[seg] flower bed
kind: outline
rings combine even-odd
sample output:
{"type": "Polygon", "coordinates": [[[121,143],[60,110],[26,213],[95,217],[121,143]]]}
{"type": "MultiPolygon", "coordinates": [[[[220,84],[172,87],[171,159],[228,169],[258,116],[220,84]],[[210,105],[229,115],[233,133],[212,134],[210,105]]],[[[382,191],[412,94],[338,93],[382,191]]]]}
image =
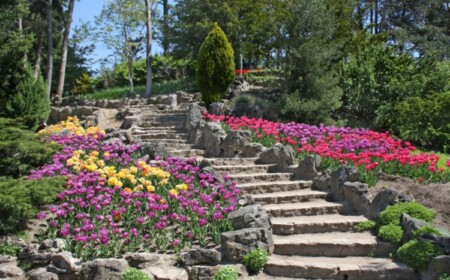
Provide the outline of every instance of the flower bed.
{"type": "MultiPolygon", "coordinates": [[[[219,116],[206,113],[203,117],[207,120],[224,123],[232,129],[248,129],[252,132],[254,141],[259,142],[266,146],[270,146],[277,142],[292,145],[297,152],[299,158],[307,154],[317,154],[322,156],[324,167],[336,167],[343,164],[355,165],[361,172],[362,180],[372,185],[376,182],[379,173],[381,172],[409,177],[422,182],[450,182],[450,173],[449,168],[437,168],[438,155],[427,153],[415,153],[416,148],[409,143],[392,137],[389,132],[381,133],[366,129],[339,128],[332,126],[316,126],[297,123],[281,123],[258,119],[243,117],[219,116]]],[[[446,165],[450,168],[450,160],[446,165]]]]}
{"type": "Polygon", "coordinates": [[[29,179],[60,175],[67,176],[66,190],[58,194],[56,204],[50,207],[50,213],[40,212],[37,217],[49,221],[48,236],[52,238],[59,237],[66,239],[70,251],[84,260],[99,257],[115,257],[127,252],[133,252],[138,250],[171,252],[177,252],[194,244],[204,246],[211,241],[218,241],[221,232],[229,228],[228,222],[224,219],[229,212],[235,210],[236,198],[240,192],[235,183],[224,177],[226,184],[221,184],[213,175],[202,173],[194,159],[185,160],[177,158],[170,158],[166,161],[157,159],[149,163],[137,155],[138,145],[126,146],[119,141],[111,143],[103,142],[104,133],[95,127],[83,129],[76,118],[71,118],[56,126],[52,126],[41,132],[48,140],[64,145],[63,151],[54,155],[52,163],[32,172],[29,179]],[[62,133],[65,129],[72,133],[62,133]]]}

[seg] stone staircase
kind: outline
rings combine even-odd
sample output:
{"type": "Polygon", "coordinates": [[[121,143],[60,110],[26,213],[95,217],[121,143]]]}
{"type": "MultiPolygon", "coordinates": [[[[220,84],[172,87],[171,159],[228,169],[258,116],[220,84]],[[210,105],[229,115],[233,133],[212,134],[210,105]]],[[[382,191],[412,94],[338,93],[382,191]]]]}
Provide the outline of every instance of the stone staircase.
{"type": "Polygon", "coordinates": [[[267,274],[255,279],[362,279],[366,280],[385,279],[399,279],[410,280],[418,278],[412,269],[389,258],[390,244],[381,242],[369,232],[356,233],[352,231],[353,225],[366,220],[363,216],[344,214],[345,203],[327,200],[328,193],[311,189],[312,181],[292,181],[292,173],[269,173],[270,165],[259,165],[255,163],[256,158],[206,158],[203,150],[189,143],[184,126],[187,117],[185,110],[159,111],[146,107],[141,128],[134,130],[133,136],[144,143],[155,143],[166,148],[171,156],[194,157],[208,161],[214,169],[233,178],[244,193],[251,194],[256,203],[262,204],[271,217],[275,249],[263,271],[267,274]]]}

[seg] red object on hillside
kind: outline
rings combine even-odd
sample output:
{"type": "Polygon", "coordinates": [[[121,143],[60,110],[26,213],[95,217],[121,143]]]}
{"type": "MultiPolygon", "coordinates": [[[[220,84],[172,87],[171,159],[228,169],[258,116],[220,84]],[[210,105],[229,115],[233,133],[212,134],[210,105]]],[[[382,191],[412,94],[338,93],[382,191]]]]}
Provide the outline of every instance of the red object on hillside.
{"type": "Polygon", "coordinates": [[[264,70],[263,68],[256,68],[254,69],[242,69],[244,70],[237,69],[236,68],[235,73],[240,75],[241,74],[246,74],[250,72],[256,72],[264,70]]]}

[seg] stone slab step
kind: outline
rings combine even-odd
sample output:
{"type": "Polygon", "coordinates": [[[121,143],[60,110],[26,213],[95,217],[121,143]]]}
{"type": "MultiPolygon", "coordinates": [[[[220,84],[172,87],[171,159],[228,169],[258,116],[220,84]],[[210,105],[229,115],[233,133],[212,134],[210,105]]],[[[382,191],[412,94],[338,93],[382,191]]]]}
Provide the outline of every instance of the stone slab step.
{"type": "Polygon", "coordinates": [[[167,139],[165,138],[174,139],[187,139],[187,134],[185,133],[154,133],[152,134],[142,134],[138,136],[141,140],[154,139],[167,139]]]}
{"type": "Polygon", "coordinates": [[[351,231],[354,226],[360,222],[367,221],[367,219],[363,216],[355,216],[335,214],[330,215],[308,216],[286,217],[275,217],[271,218],[273,234],[283,235],[305,233],[341,232],[351,231]]]}
{"type": "Polygon", "coordinates": [[[258,194],[271,193],[287,191],[291,191],[309,188],[311,189],[312,181],[280,181],[276,182],[261,182],[251,183],[237,184],[245,194],[258,194]]]}
{"type": "Polygon", "coordinates": [[[218,158],[206,157],[201,160],[204,160],[210,163],[213,167],[217,166],[230,165],[239,165],[250,164],[254,164],[255,162],[258,158],[218,158]]]}
{"type": "Polygon", "coordinates": [[[255,202],[263,205],[268,204],[275,204],[288,203],[303,202],[308,201],[316,199],[325,199],[328,194],[327,192],[317,191],[309,189],[304,189],[300,190],[290,191],[285,192],[265,193],[252,195],[255,202]]]}
{"type": "Polygon", "coordinates": [[[168,152],[171,156],[180,157],[184,157],[186,158],[199,156],[203,156],[205,152],[204,150],[196,149],[188,149],[184,150],[169,150],[168,152]]]}
{"type": "Polygon", "coordinates": [[[262,182],[269,182],[286,181],[290,180],[292,176],[292,173],[254,173],[244,174],[240,173],[242,174],[236,174],[230,175],[230,177],[238,182],[238,184],[240,183],[245,184],[243,183],[262,182]]]}
{"type": "Polygon", "coordinates": [[[332,214],[336,214],[343,210],[344,205],[340,203],[330,202],[323,200],[314,200],[312,201],[295,203],[275,204],[268,204],[263,206],[271,217],[287,217],[309,215],[317,215],[332,214]]]}
{"type": "Polygon", "coordinates": [[[137,134],[141,134],[160,133],[166,133],[170,132],[173,133],[182,132],[180,133],[186,132],[185,128],[182,127],[178,128],[174,126],[159,127],[155,127],[149,126],[151,127],[142,127],[137,131],[134,132],[137,134]]]}
{"type": "Polygon", "coordinates": [[[273,276],[295,278],[342,280],[342,279],[351,280],[416,280],[420,279],[418,274],[411,268],[401,263],[395,262],[390,259],[382,258],[358,257],[335,258],[333,257],[315,257],[293,256],[283,256],[275,255],[270,256],[264,269],[265,273],[273,276]]]}
{"type": "Polygon", "coordinates": [[[146,141],[147,143],[158,144],[178,144],[189,144],[187,139],[166,139],[162,138],[164,139],[147,139],[146,141]]]}
{"type": "Polygon", "coordinates": [[[286,235],[273,235],[275,246],[274,254],[283,255],[318,256],[335,257],[362,256],[387,257],[394,251],[394,247],[389,243],[383,242],[379,242],[377,238],[369,232],[363,232],[359,233],[353,232],[331,232],[327,233],[317,233],[286,235]]]}
{"type": "Polygon", "coordinates": [[[146,121],[141,125],[144,127],[149,127],[147,128],[156,127],[166,128],[167,127],[179,129],[181,128],[185,128],[185,121],[169,121],[171,122],[163,121],[146,121]]]}
{"type": "Polygon", "coordinates": [[[269,168],[275,165],[270,164],[262,164],[258,165],[254,164],[250,164],[246,165],[218,165],[214,166],[214,169],[221,172],[225,172],[228,174],[245,173],[243,172],[256,173],[264,173],[268,172],[269,168]]]}

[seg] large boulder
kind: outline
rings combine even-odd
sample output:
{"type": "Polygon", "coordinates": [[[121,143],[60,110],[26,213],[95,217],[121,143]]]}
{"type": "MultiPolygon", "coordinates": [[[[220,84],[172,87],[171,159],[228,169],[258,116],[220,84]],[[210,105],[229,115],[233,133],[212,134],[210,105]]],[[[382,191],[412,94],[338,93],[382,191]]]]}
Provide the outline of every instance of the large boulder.
{"type": "Polygon", "coordinates": [[[173,110],[177,108],[178,104],[177,103],[178,98],[176,94],[166,94],[164,95],[157,95],[149,98],[148,101],[149,104],[162,105],[166,107],[167,107],[167,109],[173,110]]]}
{"type": "Polygon", "coordinates": [[[196,144],[199,144],[202,134],[202,132],[204,128],[206,123],[202,116],[206,112],[206,108],[202,107],[197,104],[190,104],[188,112],[185,127],[188,133],[188,138],[189,142],[196,144]]]}
{"type": "Polygon", "coordinates": [[[319,176],[320,174],[320,169],[321,157],[318,155],[308,155],[300,162],[298,167],[293,170],[295,180],[311,180],[319,176]]]}
{"type": "Polygon", "coordinates": [[[257,163],[266,164],[275,164],[277,171],[283,171],[296,162],[293,149],[289,146],[286,146],[280,143],[279,143],[263,151],[259,156],[257,163]]]}
{"type": "Polygon", "coordinates": [[[97,259],[82,264],[82,275],[83,279],[88,280],[95,280],[99,279],[110,280],[120,280],[122,275],[125,271],[129,267],[127,261],[122,259],[109,258],[111,259],[97,259]]]}
{"type": "Polygon", "coordinates": [[[392,189],[386,189],[381,191],[376,195],[368,209],[365,215],[368,219],[374,219],[378,218],[380,213],[390,205],[394,204],[396,199],[398,195],[398,192],[392,189]]]}
{"type": "Polygon", "coordinates": [[[442,255],[436,257],[432,259],[427,268],[428,269],[422,272],[421,273],[421,279],[424,280],[434,280],[439,279],[440,276],[445,273],[450,274],[450,256],[446,255],[442,255]]]}
{"type": "Polygon", "coordinates": [[[223,152],[223,156],[229,158],[231,158],[240,155],[243,151],[245,145],[251,141],[251,135],[250,131],[246,130],[230,130],[221,144],[221,149],[223,152]]]}
{"type": "Polygon", "coordinates": [[[147,143],[139,147],[139,151],[141,155],[147,156],[151,159],[154,159],[155,157],[159,157],[163,159],[167,159],[169,157],[169,153],[166,149],[166,148],[153,143],[147,143]]]}
{"type": "Polygon", "coordinates": [[[421,227],[428,226],[430,225],[426,222],[422,220],[414,218],[409,215],[405,213],[403,213],[401,217],[401,227],[403,228],[404,234],[402,240],[404,243],[414,238],[414,232],[420,228],[421,227]]]}
{"type": "Polygon", "coordinates": [[[207,122],[203,131],[201,138],[200,144],[205,150],[205,156],[216,157],[222,155],[221,145],[222,141],[226,138],[226,134],[222,127],[221,128],[221,124],[217,123],[207,122]]]}
{"type": "Polygon", "coordinates": [[[17,266],[17,258],[8,256],[0,255],[0,279],[9,279],[20,278],[20,279],[24,278],[25,273],[24,273],[22,269],[17,266]]]}
{"type": "Polygon", "coordinates": [[[212,249],[207,249],[201,248],[203,249],[193,249],[183,253],[180,256],[181,260],[184,264],[189,266],[202,264],[213,265],[217,265],[221,260],[221,254],[219,251],[212,249]]]}
{"type": "Polygon", "coordinates": [[[189,278],[188,274],[186,270],[181,268],[171,266],[169,267],[148,267],[142,270],[145,273],[153,276],[153,279],[162,280],[188,280],[189,278]]]}
{"type": "Polygon", "coordinates": [[[142,118],[139,116],[134,115],[132,116],[126,116],[123,121],[121,125],[120,129],[129,129],[133,126],[141,126],[142,122],[141,121],[142,118]]]}
{"type": "Polygon", "coordinates": [[[177,260],[175,255],[160,254],[152,253],[128,253],[124,255],[124,257],[130,266],[136,268],[141,269],[149,267],[162,266],[173,266],[176,264],[177,260]]]}
{"type": "Polygon", "coordinates": [[[351,203],[352,208],[358,212],[358,213],[362,214],[366,213],[366,212],[370,205],[372,197],[369,192],[368,185],[360,182],[345,182],[343,186],[343,194],[345,199],[351,203]]]}
{"type": "Polygon", "coordinates": [[[230,220],[232,224],[234,230],[237,230],[245,228],[260,228],[271,229],[271,222],[269,216],[264,208],[259,204],[251,205],[244,207],[242,207],[228,215],[228,220],[230,220]]]}
{"type": "Polygon", "coordinates": [[[258,143],[248,143],[246,144],[245,144],[242,150],[241,156],[244,157],[255,157],[259,155],[264,149],[264,147],[262,144],[258,143]]]}
{"type": "Polygon", "coordinates": [[[84,119],[88,116],[95,114],[93,113],[99,110],[99,108],[90,106],[79,106],[71,107],[67,106],[65,107],[52,107],[48,122],[51,124],[57,123],[61,121],[65,120],[70,116],[76,116],[80,119],[84,119]]]}
{"type": "Polygon", "coordinates": [[[263,228],[247,228],[235,231],[225,232],[221,234],[221,247],[222,253],[224,258],[231,261],[238,261],[242,260],[243,256],[253,250],[260,248],[264,248],[270,255],[274,249],[274,243],[271,230],[263,228]]]}
{"type": "Polygon", "coordinates": [[[54,280],[59,279],[58,275],[55,273],[49,271],[45,268],[40,267],[42,268],[37,268],[30,271],[26,274],[26,279],[33,280],[54,280]]]}
{"type": "Polygon", "coordinates": [[[73,257],[71,253],[66,251],[56,254],[55,253],[52,257],[51,264],[49,267],[49,271],[54,272],[60,274],[71,274],[78,273],[81,269],[81,261],[78,259],[73,257]]]}
{"type": "Polygon", "coordinates": [[[220,102],[213,102],[210,104],[209,111],[210,113],[216,115],[223,115],[225,113],[226,107],[224,103],[220,102]]]}

